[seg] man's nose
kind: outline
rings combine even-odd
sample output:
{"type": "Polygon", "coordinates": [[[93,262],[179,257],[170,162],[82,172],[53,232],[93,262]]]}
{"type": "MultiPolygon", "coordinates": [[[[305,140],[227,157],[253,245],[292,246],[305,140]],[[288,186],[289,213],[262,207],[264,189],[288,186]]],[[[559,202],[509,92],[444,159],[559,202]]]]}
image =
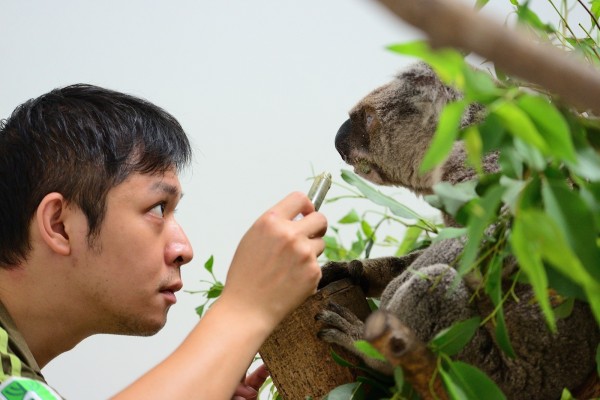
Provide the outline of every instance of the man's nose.
{"type": "Polygon", "coordinates": [[[166,261],[168,265],[176,265],[179,267],[190,262],[193,257],[193,249],[182,227],[174,221],[169,230],[169,241],[165,253],[166,261]]]}

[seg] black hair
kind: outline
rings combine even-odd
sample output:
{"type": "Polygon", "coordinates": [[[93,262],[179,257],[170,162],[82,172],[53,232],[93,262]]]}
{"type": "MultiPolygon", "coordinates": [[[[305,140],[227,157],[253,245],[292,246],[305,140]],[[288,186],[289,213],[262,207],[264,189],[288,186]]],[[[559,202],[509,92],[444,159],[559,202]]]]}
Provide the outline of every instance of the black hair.
{"type": "Polygon", "coordinates": [[[89,227],[88,240],[91,245],[99,232],[106,210],[106,197],[109,190],[123,181],[132,173],[159,174],[173,168],[179,172],[191,161],[191,146],[183,129],[174,117],[159,107],[143,99],[92,85],[77,84],[54,90],[17,107],[9,118],[0,122],[0,266],[13,266],[25,259],[30,250],[29,225],[41,200],[50,192],[59,192],[70,202],[80,208],[87,218],[89,227]]]}

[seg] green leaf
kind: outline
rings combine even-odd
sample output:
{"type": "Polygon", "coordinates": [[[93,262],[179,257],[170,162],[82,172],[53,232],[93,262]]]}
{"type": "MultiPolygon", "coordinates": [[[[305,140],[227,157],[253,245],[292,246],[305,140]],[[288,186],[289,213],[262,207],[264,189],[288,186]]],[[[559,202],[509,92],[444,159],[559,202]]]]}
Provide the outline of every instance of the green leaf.
{"type": "Polygon", "coordinates": [[[562,393],[561,396],[560,400],[576,400],[572,395],[568,389],[566,388],[564,388],[562,393]]]}
{"type": "Polygon", "coordinates": [[[513,229],[513,233],[510,239],[511,245],[519,263],[521,269],[525,272],[534,291],[536,298],[545,317],[547,324],[552,332],[556,332],[556,324],[548,296],[548,282],[546,274],[541,258],[538,241],[534,240],[531,236],[533,228],[531,226],[534,216],[542,213],[532,210],[523,210],[518,218],[516,218],[513,229]]]}
{"type": "Polygon", "coordinates": [[[396,367],[393,374],[394,376],[394,380],[396,388],[398,392],[402,392],[404,385],[405,382],[403,369],[400,367],[396,367]]]}
{"type": "Polygon", "coordinates": [[[206,303],[195,308],[195,311],[198,316],[202,317],[204,310],[206,303]]]}
{"type": "Polygon", "coordinates": [[[351,210],[351,211],[341,218],[338,222],[340,224],[349,224],[356,223],[360,221],[360,217],[354,209],[351,210]]]}
{"type": "Polygon", "coordinates": [[[499,185],[493,185],[481,199],[471,201],[467,207],[469,213],[469,217],[467,227],[467,235],[468,239],[462,254],[459,267],[457,271],[460,276],[464,276],[475,267],[475,262],[485,230],[490,224],[497,212],[505,189],[499,185]]]}
{"type": "Polygon", "coordinates": [[[394,199],[384,194],[370,186],[363,180],[351,171],[342,169],[341,176],[346,182],[356,187],[363,195],[376,204],[386,207],[388,207],[393,214],[403,218],[414,219],[418,220],[435,230],[435,226],[423,218],[417,213],[413,211],[409,208],[403,205],[394,199]]]}
{"type": "Polygon", "coordinates": [[[456,84],[461,88],[463,85],[463,72],[467,67],[463,56],[457,51],[449,48],[445,48],[437,50],[433,50],[426,41],[420,40],[409,42],[387,46],[387,50],[400,54],[418,57],[428,63],[435,71],[442,81],[448,84],[456,84]]]}
{"type": "Polygon", "coordinates": [[[591,11],[597,19],[598,18],[600,17],[600,0],[592,0],[591,3],[591,11]]]}
{"type": "Polygon", "coordinates": [[[571,169],[576,173],[583,178],[595,181],[600,181],[600,156],[593,148],[588,147],[584,148],[578,149],[577,154],[577,164],[568,163],[570,169],[571,169]]]}
{"type": "Polygon", "coordinates": [[[475,70],[467,67],[464,71],[465,84],[465,88],[464,90],[466,99],[483,104],[489,104],[497,99],[502,92],[502,90],[498,88],[492,79],[490,74],[479,70],[475,70]]]}
{"type": "Polygon", "coordinates": [[[541,152],[536,148],[526,143],[518,137],[513,137],[513,147],[519,156],[521,160],[530,166],[530,168],[536,171],[543,171],[546,167],[547,164],[545,159],[541,152]]]}
{"type": "Polygon", "coordinates": [[[361,222],[361,228],[366,237],[366,238],[370,239],[374,241],[375,240],[374,231],[373,229],[367,221],[363,220],[361,222]]]}
{"type": "Polygon", "coordinates": [[[446,104],[440,115],[438,124],[429,148],[424,157],[420,167],[420,172],[422,173],[430,170],[444,161],[448,156],[458,135],[460,127],[462,116],[467,105],[467,102],[463,100],[446,104]]]}
{"type": "Polygon", "coordinates": [[[222,292],[223,288],[223,284],[219,282],[217,282],[209,289],[206,295],[207,298],[210,299],[219,297],[222,292]]]}
{"type": "Polygon", "coordinates": [[[556,319],[561,319],[568,318],[572,313],[575,299],[573,298],[568,298],[560,304],[556,307],[555,306],[554,311],[556,319]]]}
{"type": "Polygon", "coordinates": [[[500,118],[507,130],[514,136],[542,151],[544,154],[548,154],[548,146],[544,139],[538,131],[536,127],[527,114],[514,104],[506,101],[499,101],[491,107],[491,112],[500,118]]]}
{"type": "MultiPolygon", "coordinates": [[[[439,371],[446,388],[446,390],[451,400],[470,400],[471,398],[465,392],[460,385],[460,382],[456,382],[453,376],[441,369],[439,371]]],[[[475,400],[475,398],[472,399],[475,400]]]]}
{"type": "Polygon", "coordinates": [[[452,239],[456,238],[463,237],[467,234],[467,228],[445,227],[439,231],[438,235],[434,237],[432,241],[433,243],[438,242],[443,240],[452,239]]]}
{"type": "Polygon", "coordinates": [[[448,388],[452,387],[453,389],[450,394],[452,399],[457,399],[480,400],[485,393],[485,400],[506,400],[506,396],[502,392],[488,376],[480,370],[475,367],[463,362],[457,361],[452,361],[448,360],[447,373],[441,374],[444,382],[448,388]]]}
{"type": "Polygon", "coordinates": [[[354,342],[354,346],[360,351],[369,357],[377,360],[386,361],[385,357],[372,345],[368,342],[364,340],[359,340],[354,342]]]}
{"type": "Polygon", "coordinates": [[[443,209],[452,215],[456,215],[458,210],[471,200],[477,197],[475,190],[476,183],[478,182],[473,180],[456,184],[452,184],[447,182],[442,182],[438,183],[433,186],[433,192],[437,195],[443,209]]]}
{"type": "Polygon", "coordinates": [[[328,393],[323,400],[357,400],[364,399],[364,394],[362,388],[362,384],[359,382],[352,382],[337,387],[328,393]]]}
{"type": "Polygon", "coordinates": [[[212,274],[214,259],[212,254],[204,264],[204,269],[208,271],[208,272],[212,274]]]}
{"type": "Polygon", "coordinates": [[[451,356],[459,353],[471,339],[479,327],[481,320],[479,317],[476,317],[455,323],[451,326],[441,331],[430,341],[429,346],[436,352],[441,352],[451,356]]]}
{"type": "Polygon", "coordinates": [[[475,126],[470,126],[465,129],[463,133],[463,140],[465,147],[467,151],[467,160],[470,165],[476,170],[478,174],[483,174],[482,161],[482,155],[483,143],[478,128],[475,126]]]}
{"type": "Polygon", "coordinates": [[[497,307],[502,303],[502,266],[503,260],[501,256],[495,256],[490,262],[488,267],[487,278],[485,285],[485,291],[489,296],[493,304],[498,308],[495,315],[496,327],[495,333],[498,344],[505,354],[514,359],[516,355],[512,346],[505,321],[503,309],[502,307],[497,307]]]}
{"type": "Polygon", "coordinates": [[[415,245],[420,236],[423,231],[420,227],[412,226],[407,228],[403,237],[402,241],[398,247],[397,251],[394,255],[397,257],[404,255],[408,253],[415,248],[415,245]]]}
{"type": "Polygon", "coordinates": [[[600,281],[600,270],[598,267],[598,260],[600,260],[600,252],[594,240],[598,235],[593,212],[588,207],[586,203],[579,194],[569,188],[567,184],[564,180],[544,180],[542,187],[542,196],[546,212],[557,224],[560,231],[564,234],[569,246],[579,259],[588,272],[594,277],[596,281],[600,281]]]}
{"type": "Polygon", "coordinates": [[[538,15],[534,12],[528,7],[528,3],[525,3],[525,5],[517,7],[517,14],[520,22],[524,23],[537,29],[540,31],[548,33],[552,33],[556,30],[549,24],[546,24],[542,22],[538,15]]]}
{"type": "Polygon", "coordinates": [[[488,0],[477,0],[476,3],[475,7],[478,9],[480,9],[484,7],[490,1],[488,0]]]}
{"type": "Polygon", "coordinates": [[[339,355],[332,349],[330,347],[330,354],[335,362],[339,365],[344,367],[355,368],[356,366],[343,358],[339,355]]]}
{"type": "Polygon", "coordinates": [[[561,159],[573,162],[577,161],[574,146],[572,142],[568,124],[560,112],[545,99],[539,96],[523,95],[517,101],[517,105],[527,113],[545,139],[549,147],[550,152],[561,159]]]}

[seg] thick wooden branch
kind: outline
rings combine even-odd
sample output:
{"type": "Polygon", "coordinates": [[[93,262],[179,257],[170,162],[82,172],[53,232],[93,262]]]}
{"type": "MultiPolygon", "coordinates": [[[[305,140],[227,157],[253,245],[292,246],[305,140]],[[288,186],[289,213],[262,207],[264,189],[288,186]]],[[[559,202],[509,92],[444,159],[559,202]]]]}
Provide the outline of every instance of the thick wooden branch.
{"type": "Polygon", "coordinates": [[[497,21],[480,13],[456,0],[376,0],[400,18],[426,33],[433,47],[452,47],[468,52],[472,52],[494,63],[499,69],[508,74],[541,86],[571,105],[581,110],[589,110],[600,116],[600,72],[576,57],[550,44],[541,44],[522,31],[508,29],[497,21]]]}
{"type": "Polygon", "coordinates": [[[411,329],[404,325],[394,315],[381,311],[376,311],[367,318],[365,329],[365,339],[371,343],[379,352],[383,354],[388,362],[395,367],[402,367],[406,381],[410,383],[413,388],[423,400],[437,399],[446,400],[447,396],[439,376],[436,372],[436,356],[414,334],[411,329]]]}

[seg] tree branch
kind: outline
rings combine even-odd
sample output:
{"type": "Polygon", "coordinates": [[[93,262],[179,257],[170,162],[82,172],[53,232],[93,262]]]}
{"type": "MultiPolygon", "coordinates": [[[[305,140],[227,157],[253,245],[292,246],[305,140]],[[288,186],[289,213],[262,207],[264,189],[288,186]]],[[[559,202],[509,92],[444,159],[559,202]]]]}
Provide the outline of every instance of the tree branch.
{"type": "Polygon", "coordinates": [[[426,33],[433,48],[452,47],[477,54],[491,61],[503,72],[541,86],[571,105],[581,110],[589,110],[600,116],[600,71],[585,63],[573,54],[561,50],[550,44],[539,43],[524,32],[508,29],[495,20],[475,11],[471,8],[455,0],[376,0],[397,16],[426,33]]]}
{"type": "Polygon", "coordinates": [[[378,310],[370,315],[365,324],[365,339],[384,355],[387,361],[394,367],[402,367],[406,381],[410,383],[412,387],[423,400],[447,400],[447,396],[436,370],[436,356],[414,334],[411,329],[404,325],[393,315],[382,310],[378,310]]]}

